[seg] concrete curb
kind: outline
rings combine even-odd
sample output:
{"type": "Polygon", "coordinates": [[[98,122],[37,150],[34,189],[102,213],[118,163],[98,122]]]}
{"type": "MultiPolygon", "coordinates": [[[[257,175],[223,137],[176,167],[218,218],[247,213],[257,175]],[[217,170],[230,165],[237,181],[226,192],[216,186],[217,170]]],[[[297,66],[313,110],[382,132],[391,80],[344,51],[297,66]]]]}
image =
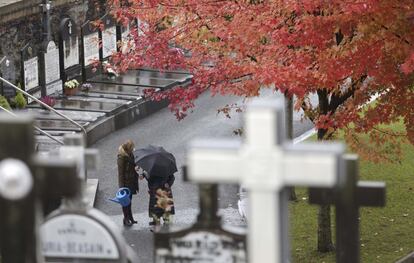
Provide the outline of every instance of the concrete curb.
{"type": "Polygon", "coordinates": [[[84,199],[86,203],[87,203],[89,207],[94,207],[95,203],[96,196],[98,189],[99,184],[98,179],[87,179],[85,187],[84,195],[84,199]]]}
{"type": "Polygon", "coordinates": [[[94,123],[92,123],[86,128],[87,132],[87,145],[89,146],[113,132],[128,126],[133,123],[148,116],[157,111],[169,105],[167,100],[157,102],[153,101],[147,99],[133,104],[127,108],[120,111],[113,115],[107,116],[101,119],[94,123]]]}

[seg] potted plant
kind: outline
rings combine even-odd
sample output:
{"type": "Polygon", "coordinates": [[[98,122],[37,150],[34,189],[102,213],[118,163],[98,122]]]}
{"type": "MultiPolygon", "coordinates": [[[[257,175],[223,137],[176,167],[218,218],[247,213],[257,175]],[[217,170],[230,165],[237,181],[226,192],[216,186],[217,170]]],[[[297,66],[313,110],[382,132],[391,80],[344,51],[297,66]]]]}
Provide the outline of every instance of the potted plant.
{"type": "MultiPolygon", "coordinates": [[[[53,107],[56,103],[56,102],[55,98],[54,98],[50,96],[44,96],[39,100],[41,101],[47,105],[51,107],[53,107]]],[[[46,110],[50,110],[49,109],[45,107],[41,104],[41,107],[46,110]]]]}
{"type": "Polygon", "coordinates": [[[79,82],[75,79],[71,79],[73,80],[66,81],[64,84],[64,94],[67,96],[72,96],[76,94],[78,90],[79,84],[79,82]]]}

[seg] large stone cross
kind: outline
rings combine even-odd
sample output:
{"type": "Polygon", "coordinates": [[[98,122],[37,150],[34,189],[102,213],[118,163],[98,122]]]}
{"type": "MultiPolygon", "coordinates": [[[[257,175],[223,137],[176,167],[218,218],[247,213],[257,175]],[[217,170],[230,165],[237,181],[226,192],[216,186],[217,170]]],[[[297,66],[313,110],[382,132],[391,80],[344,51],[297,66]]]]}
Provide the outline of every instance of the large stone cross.
{"type": "Polygon", "coordinates": [[[246,187],[249,197],[248,230],[248,251],[250,263],[270,263],[285,262],[289,260],[289,250],[287,197],[280,194],[286,186],[308,186],[331,187],[337,184],[340,157],[345,147],[341,144],[314,143],[297,145],[284,142],[283,111],[283,100],[267,99],[262,100],[258,99],[250,103],[245,114],[245,122],[244,129],[245,139],[243,144],[240,140],[201,140],[192,142],[188,150],[188,176],[189,180],[201,183],[241,183],[246,187]]]}
{"type": "Polygon", "coordinates": [[[42,218],[42,208],[47,204],[63,197],[74,197],[80,190],[81,181],[77,175],[76,163],[54,157],[43,158],[34,152],[33,118],[25,116],[16,117],[0,114],[0,222],[0,247],[1,263],[33,263],[42,262],[38,248],[37,228],[42,218]]]}
{"type": "Polygon", "coordinates": [[[336,263],[347,263],[349,262],[356,263],[360,262],[360,246],[359,223],[359,207],[363,206],[378,207],[385,205],[385,182],[363,181],[358,181],[358,159],[357,155],[348,154],[344,156],[346,176],[340,177],[344,180],[337,187],[332,189],[320,188],[309,188],[309,202],[314,204],[327,205],[335,205],[336,209],[336,263]]]}

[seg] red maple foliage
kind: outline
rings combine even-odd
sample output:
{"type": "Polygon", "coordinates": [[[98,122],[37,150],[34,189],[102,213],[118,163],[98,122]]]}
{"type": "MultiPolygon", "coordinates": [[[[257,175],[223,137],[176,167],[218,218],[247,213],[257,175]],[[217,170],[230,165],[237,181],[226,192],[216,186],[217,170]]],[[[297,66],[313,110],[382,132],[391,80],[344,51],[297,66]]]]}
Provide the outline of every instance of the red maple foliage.
{"type": "MultiPolygon", "coordinates": [[[[203,91],[210,90],[212,94],[231,94],[247,97],[257,96],[262,87],[272,87],[288,95],[297,97],[296,109],[302,108],[318,129],[318,139],[330,139],[338,129],[344,129],[349,144],[357,149],[360,154],[379,160],[388,158],[377,149],[381,147],[387,152],[395,149],[392,143],[406,137],[414,145],[414,0],[236,0],[108,0],[113,7],[113,14],[125,25],[136,18],[140,20],[139,29],[132,32],[134,46],[129,53],[115,55],[113,62],[124,70],[128,68],[151,67],[163,70],[186,69],[194,75],[193,83],[186,87],[178,87],[163,93],[151,94],[156,99],[167,98],[178,119],[185,117],[186,112],[194,106],[193,102],[203,91]],[[397,133],[386,130],[382,125],[399,121],[405,125],[405,132],[397,133]],[[365,145],[359,134],[367,134],[374,143],[365,145]],[[309,98],[313,93],[318,95],[318,105],[311,105],[309,98]],[[378,96],[375,103],[365,106],[374,96],[378,96]]],[[[323,242],[325,249],[329,250],[329,242],[323,242]]]]}
{"type": "MultiPolygon", "coordinates": [[[[273,87],[289,95],[297,96],[296,108],[303,108],[319,129],[319,138],[328,138],[339,128],[346,129],[351,146],[361,144],[356,133],[368,133],[373,130],[394,141],[404,136],[414,143],[414,85],[414,1],[410,0],[301,0],[273,1],[269,0],[216,1],[212,0],[131,0],[127,1],[109,0],[114,15],[125,25],[138,17],[139,21],[138,30],[133,30],[134,47],[127,53],[118,53],[112,61],[123,70],[130,68],[151,67],[163,70],[186,69],[194,75],[193,83],[186,87],[180,87],[161,93],[149,94],[156,99],[169,98],[170,108],[179,119],[185,117],[187,111],[194,106],[193,101],[208,88],[212,94],[231,94],[247,97],[257,96],[263,86],[273,87]],[[406,134],[391,134],[378,128],[378,124],[386,124],[402,120],[406,128],[406,134]],[[319,100],[318,105],[311,105],[307,97],[316,93],[319,100]],[[362,108],[374,95],[379,95],[374,106],[362,108]]],[[[385,140],[376,141],[380,144],[385,140]]],[[[372,156],[369,151],[366,156],[372,156]]]]}

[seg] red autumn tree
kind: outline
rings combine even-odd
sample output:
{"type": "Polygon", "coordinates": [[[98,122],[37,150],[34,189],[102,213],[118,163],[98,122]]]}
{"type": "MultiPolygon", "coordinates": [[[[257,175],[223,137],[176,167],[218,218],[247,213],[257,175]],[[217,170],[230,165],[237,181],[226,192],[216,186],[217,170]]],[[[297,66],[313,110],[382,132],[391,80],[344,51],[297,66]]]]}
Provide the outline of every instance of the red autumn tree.
{"type": "MultiPolygon", "coordinates": [[[[118,20],[125,24],[138,17],[141,22],[138,31],[132,31],[134,45],[130,52],[114,56],[113,62],[123,70],[148,66],[165,70],[181,68],[189,71],[195,76],[189,87],[178,87],[160,94],[152,94],[156,99],[165,98],[170,99],[170,108],[179,119],[184,117],[187,111],[194,106],[193,101],[203,92],[208,90],[213,94],[231,94],[246,97],[258,96],[261,86],[272,87],[291,96],[297,96],[296,108],[302,108],[318,129],[318,139],[330,139],[338,129],[344,130],[348,143],[362,155],[379,160],[390,158],[386,153],[393,149],[393,143],[406,138],[414,145],[414,78],[414,0],[283,0],[242,0],[238,1],[198,0],[131,0],[127,1],[111,0],[109,4],[118,20]],[[400,121],[405,125],[406,131],[400,135],[388,130],[380,125],[400,121]],[[312,94],[318,94],[318,105],[311,105],[308,98],[312,94]],[[375,103],[366,107],[362,107],[375,95],[379,96],[375,103]],[[368,134],[371,140],[369,146],[362,138],[361,134],[368,134]]],[[[329,206],[322,206],[319,212],[318,251],[328,251],[332,248],[329,206]]]]}

